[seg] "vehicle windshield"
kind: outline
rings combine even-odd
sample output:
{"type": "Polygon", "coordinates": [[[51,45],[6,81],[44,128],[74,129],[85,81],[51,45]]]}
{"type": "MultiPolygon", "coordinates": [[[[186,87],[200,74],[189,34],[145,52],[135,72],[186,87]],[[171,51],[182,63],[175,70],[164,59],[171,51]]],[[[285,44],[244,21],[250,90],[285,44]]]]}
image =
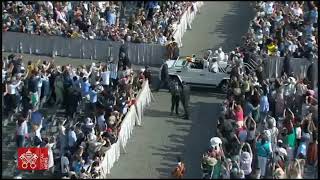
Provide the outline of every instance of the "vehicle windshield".
{"type": "Polygon", "coordinates": [[[186,65],[187,63],[187,61],[182,59],[181,60],[177,60],[175,64],[175,67],[182,67],[186,65]]]}

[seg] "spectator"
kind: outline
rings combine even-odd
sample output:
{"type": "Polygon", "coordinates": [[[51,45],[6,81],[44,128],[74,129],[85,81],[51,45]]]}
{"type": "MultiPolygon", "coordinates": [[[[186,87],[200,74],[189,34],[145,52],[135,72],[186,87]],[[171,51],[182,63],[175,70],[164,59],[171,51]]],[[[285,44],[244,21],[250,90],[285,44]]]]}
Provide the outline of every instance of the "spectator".
{"type": "Polygon", "coordinates": [[[259,138],[257,144],[256,144],[258,159],[258,166],[261,170],[261,177],[265,177],[267,168],[267,163],[268,159],[271,155],[272,151],[271,146],[271,144],[268,140],[267,136],[264,134],[262,134],[261,137],[257,137],[259,138]]]}
{"type": "Polygon", "coordinates": [[[168,71],[168,66],[166,62],[164,62],[160,69],[161,69],[160,74],[160,82],[157,89],[155,90],[158,91],[159,91],[160,88],[163,88],[163,86],[166,88],[168,88],[169,84],[168,83],[169,78],[168,71]]]}
{"type": "Polygon", "coordinates": [[[16,133],[16,140],[17,148],[24,147],[25,147],[26,143],[25,145],[25,139],[28,138],[29,138],[28,129],[27,120],[26,122],[27,117],[24,117],[27,115],[25,114],[21,116],[20,116],[17,122],[16,133]]]}
{"type": "Polygon", "coordinates": [[[247,153],[247,151],[243,152],[242,150],[244,146],[241,147],[240,160],[240,169],[244,171],[244,176],[245,174],[246,179],[248,179],[250,174],[251,174],[252,171],[251,166],[252,161],[253,157],[252,151],[250,146],[247,142],[246,144],[243,144],[247,147],[248,151],[247,153]]]}
{"type": "Polygon", "coordinates": [[[69,164],[68,154],[63,154],[61,157],[61,163],[60,161],[61,167],[62,178],[63,177],[69,176],[68,175],[70,171],[69,164]]]}
{"type": "Polygon", "coordinates": [[[75,144],[76,140],[77,142],[77,137],[74,131],[74,129],[75,128],[71,127],[68,132],[68,144],[69,148],[73,148],[75,144]]]}
{"type": "Polygon", "coordinates": [[[17,6],[18,2],[3,3],[4,11],[2,18],[4,24],[3,31],[11,31],[42,35],[54,35],[71,38],[93,39],[118,41],[122,39],[131,42],[158,43],[164,45],[163,41],[159,42],[159,32],[164,33],[162,39],[170,39],[173,35],[173,24],[178,23],[184,11],[185,11],[194,4],[190,2],[157,3],[157,2],[147,3],[144,10],[138,9],[132,13],[128,23],[123,23],[118,15],[124,5],[120,6],[119,2],[113,2],[107,3],[101,2],[97,3],[91,2],[84,2],[74,3],[70,2],[62,3],[49,1],[44,3],[38,2],[33,2],[23,3],[17,6]],[[134,35],[138,29],[144,30],[138,36],[134,35]],[[16,15],[20,13],[24,18],[20,18],[16,15]],[[151,30],[146,30],[152,27],[154,30],[151,34],[151,30]]]}
{"type": "MultiPolygon", "coordinates": [[[[17,74],[11,78],[12,74],[7,75],[15,82],[18,81],[17,84],[7,83],[6,92],[2,92],[7,95],[5,99],[4,105],[6,109],[13,109],[10,104],[8,94],[15,94],[17,98],[13,98],[16,104],[23,104],[22,116],[17,123],[17,136],[16,141],[17,147],[25,147],[28,143],[35,147],[49,147],[49,174],[53,174],[54,168],[55,150],[58,149],[58,153],[62,155],[61,162],[61,175],[70,177],[69,173],[73,170],[81,177],[92,177],[89,173],[90,160],[98,152],[104,153],[111,145],[117,141],[122,121],[128,109],[134,102],[137,92],[142,88],[133,89],[130,83],[139,75],[131,71],[129,62],[123,71],[118,73],[117,68],[113,69],[113,73],[121,75],[120,79],[113,79],[113,84],[108,83],[108,76],[106,79],[102,78],[103,73],[98,72],[102,69],[107,72],[107,65],[92,65],[88,71],[83,67],[74,68],[71,64],[60,67],[55,66],[53,60],[50,64],[45,62],[43,64],[39,61],[35,63],[29,62],[26,72],[21,71],[21,74],[17,74]],[[55,131],[56,119],[47,123],[40,109],[44,107],[50,107],[49,103],[44,103],[46,98],[50,96],[50,90],[55,91],[56,100],[56,104],[62,105],[65,99],[66,110],[63,115],[78,117],[84,117],[77,112],[78,104],[83,104],[90,102],[92,106],[90,110],[80,106],[79,110],[86,110],[84,115],[92,113],[93,118],[88,118],[74,122],[71,120],[66,120],[58,123],[59,131],[57,143],[57,147],[53,146],[53,141],[49,140],[46,136],[42,137],[44,133],[50,133],[55,131]],[[106,80],[103,84],[108,85],[112,85],[112,88],[103,89],[99,84],[98,79],[106,80]],[[29,112],[31,110],[30,116],[31,128],[30,133],[26,122],[29,112]],[[38,98],[43,97],[40,108],[37,108],[38,98]],[[69,151],[76,155],[74,160],[68,155],[69,151]],[[40,78],[43,82],[40,90],[38,85],[40,78]],[[37,92],[41,90],[43,90],[42,97],[37,92]],[[67,132],[65,132],[65,124],[69,127],[67,132]],[[83,147],[81,152],[77,151],[79,147],[83,147]],[[79,82],[78,77],[82,79],[85,82],[79,82]],[[96,81],[92,81],[92,76],[95,76],[96,81]],[[25,137],[32,142],[27,143],[25,137]],[[23,91],[18,90],[18,86],[23,91]],[[28,104],[31,99],[32,104],[28,104]],[[21,100],[18,96],[22,96],[21,100]],[[23,75],[25,79],[21,78],[23,75]],[[11,86],[15,87],[10,89],[11,86]]],[[[92,176],[97,178],[100,172],[101,156],[92,167],[92,176]]],[[[11,63],[10,68],[15,70],[17,64],[11,63]]],[[[59,111],[55,116],[61,116],[59,111]]],[[[14,56],[10,56],[10,60],[14,59],[14,56]]],[[[18,111],[22,110],[18,107],[18,111]]],[[[21,68],[23,69],[23,63],[21,68]]],[[[3,68],[9,68],[8,66],[3,68]]],[[[62,107],[58,107],[58,110],[62,107]]]]}

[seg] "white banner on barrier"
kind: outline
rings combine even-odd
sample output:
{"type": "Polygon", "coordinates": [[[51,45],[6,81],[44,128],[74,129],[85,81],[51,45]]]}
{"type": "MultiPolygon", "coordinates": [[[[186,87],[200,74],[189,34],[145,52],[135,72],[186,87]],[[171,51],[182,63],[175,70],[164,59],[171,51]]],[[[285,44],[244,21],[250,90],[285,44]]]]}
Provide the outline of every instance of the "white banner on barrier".
{"type": "Polygon", "coordinates": [[[181,47],[183,46],[182,41],[183,36],[186,31],[188,28],[189,25],[190,27],[192,23],[196,14],[198,13],[200,9],[203,4],[203,2],[201,1],[196,1],[198,2],[194,2],[194,4],[195,8],[189,7],[186,12],[184,12],[180,20],[179,24],[175,24],[176,28],[176,29],[173,36],[176,42],[177,42],[179,47],[181,47]]]}
{"type": "Polygon", "coordinates": [[[131,106],[124,119],[121,125],[121,128],[118,136],[118,140],[116,143],[112,144],[110,148],[106,153],[101,165],[101,173],[100,177],[102,178],[106,178],[109,173],[110,175],[111,169],[116,161],[118,161],[121,153],[121,149],[124,150],[127,143],[132,134],[135,125],[141,125],[142,123],[142,114],[145,108],[150,104],[152,99],[152,95],[151,90],[150,90],[148,81],[145,81],[142,89],[137,97],[136,103],[136,107],[135,105],[131,106]],[[137,111],[137,107],[141,107],[138,109],[137,111]]]}

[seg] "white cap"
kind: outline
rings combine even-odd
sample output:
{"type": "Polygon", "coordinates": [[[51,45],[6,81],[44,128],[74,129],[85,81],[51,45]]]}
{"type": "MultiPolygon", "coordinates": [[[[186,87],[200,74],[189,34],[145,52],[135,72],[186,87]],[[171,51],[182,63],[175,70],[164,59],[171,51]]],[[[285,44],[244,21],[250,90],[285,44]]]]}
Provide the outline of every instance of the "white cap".
{"type": "Polygon", "coordinates": [[[221,146],[222,144],[222,142],[220,138],[218,137],[214,137],[210,139],[211,146],[214,147],[220,144],[221,146]]]}
{"type": "Polygon", "coordinates": [[[279,154],[283,156],[287,156],[287,152],[286,149],[282,148],[279,148],[278,150],[279,154]]]}
{"type": "Polygon", "coordinates": [[[86,125],[92,125],[93,123],[92,124],[92,119],[88,117],[87,119],[86,117],[86,125]]]}
{"type": "Polygon", "coordinates": [[[266,26],[271,27],[271,24],[268,20],[266,23],[266,26]]]}
{"type": "Polygon", "coordinates": [[[144,72],[145,70],[146,69],[142,68],[141,67],[140,72],[144,72]]]}
{"type": "Polygon", "coordinates": [[[289,77],[288,80],[290,83],[295,84],[296,84],[296,79],[293,77],[289,77]]]}

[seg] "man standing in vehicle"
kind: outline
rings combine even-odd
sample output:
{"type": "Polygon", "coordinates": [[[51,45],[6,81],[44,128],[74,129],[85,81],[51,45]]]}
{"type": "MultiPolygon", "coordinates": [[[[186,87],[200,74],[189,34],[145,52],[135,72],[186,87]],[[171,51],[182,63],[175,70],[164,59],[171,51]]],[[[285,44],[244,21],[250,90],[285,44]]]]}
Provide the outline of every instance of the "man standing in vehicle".
{"type": "Polygon", "coordinates": [[[184,109],[184,113],[185,112],[183,116],[183,119],[189,119],[189,109],[190,93],[190,86],[185,83],[187,82],[183,81],[182,84],[181,99],[182,104],[184,109]]]}

